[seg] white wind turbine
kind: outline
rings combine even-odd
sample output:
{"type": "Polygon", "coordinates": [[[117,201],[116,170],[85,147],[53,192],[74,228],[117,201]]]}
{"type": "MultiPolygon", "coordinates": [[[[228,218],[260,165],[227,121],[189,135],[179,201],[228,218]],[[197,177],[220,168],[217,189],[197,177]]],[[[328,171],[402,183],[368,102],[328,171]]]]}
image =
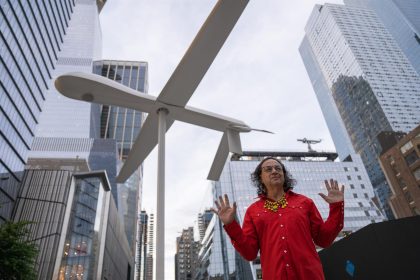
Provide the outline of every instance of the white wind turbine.
{"type": "MultiPolygon", "coordinates": [[[[117,178],[117,182],[124,182],[138,167],[158,143],[157,209],[156,214],[156,264],[154,274],[157,279],[164,279],[164,223],[165,143],[165,133],[176,120],[224,132],[208,176],[209,180],[218,181],[229,152],[242,154],[239,133],[253,130],[242,121],[192,107],[186,105],[230,33],[246,6],[249,0],[219,0],[203,25],[167,83],[157,98],[139,92],[102,76],[84,73],[68,73],[57,78],[54,84],[60,93],[70,98],[91,102],[128,108],[149,113],[117,178]]],[[[265,132],[269,131],[259,130],[265,132]]]]}

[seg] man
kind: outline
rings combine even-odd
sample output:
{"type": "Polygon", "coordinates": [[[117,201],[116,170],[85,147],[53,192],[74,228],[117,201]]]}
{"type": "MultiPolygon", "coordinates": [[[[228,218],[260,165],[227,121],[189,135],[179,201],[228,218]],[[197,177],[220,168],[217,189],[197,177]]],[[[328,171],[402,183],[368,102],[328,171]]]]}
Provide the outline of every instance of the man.
{"type": "Polygon", "coordinates": [[[312,280],[324,279],[322,267],[319,256],[316,251],[315,244],[321,247],[326,247],[330,245],[343,227],[344,215],[344,186],[339,189],[337,181],[332,179],[324,182],[329,194],[319,194],[330,206],[329,218],[324,222],[312,200],[292,191],[294,181],[282,163],[276,158],[268,157],[261,161],[251,176],[258,190],[259,199],[247,209],[242,227],[235,221],[236,211],[236,202],[231,207],[227,194],[215,201],[218,210],[212,209],[219,217],[236,250],[248,261],[254,260],[260,250],[260,253],[263,280],[305,279],[312,280]]]}

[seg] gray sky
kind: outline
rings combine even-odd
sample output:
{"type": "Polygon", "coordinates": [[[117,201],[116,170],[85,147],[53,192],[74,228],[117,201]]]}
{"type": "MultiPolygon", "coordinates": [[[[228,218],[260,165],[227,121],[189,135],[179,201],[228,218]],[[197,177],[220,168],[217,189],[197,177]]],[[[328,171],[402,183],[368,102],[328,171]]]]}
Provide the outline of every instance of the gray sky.
{"type": "MultiPolygon", "coordinates": [[[[243,150],[262,150],[303,151],[307,149],[306,145],[296,141],[297,138],[323,139],[322,143],[315,145],[314,149],[331,151],[335,149],[299,53],[298,48],[303,37],[305,24],[315,4],[324,2],[313,0],[287,1],[281,0],[251,0],[226,42],[190,100],[188,105],[241,120],[252,127],[274,131],[274,135],[253,132],[241,135],[243,150]]],[[[108,0],[101,14],[104,59],[147,61],[149,65],[149,94],[157,97],[215,4],[217,0],[126,0],[122,1],[108,0]]],[[[193,226],[199,212],[212,205],[210,183],[206,179],[221,137],[221,133],[179,122],[175,123],[167,133],[166,144],[166,249],[165,279],[174,279],[175,240],[183,228],[193,226]]],[[[156,184],[157,148],[145,161],[142,208],[152,213],[156,208],[156,184]]],[[[327,3],[342,3],[342,0],[334,0],[327,3]]]]}

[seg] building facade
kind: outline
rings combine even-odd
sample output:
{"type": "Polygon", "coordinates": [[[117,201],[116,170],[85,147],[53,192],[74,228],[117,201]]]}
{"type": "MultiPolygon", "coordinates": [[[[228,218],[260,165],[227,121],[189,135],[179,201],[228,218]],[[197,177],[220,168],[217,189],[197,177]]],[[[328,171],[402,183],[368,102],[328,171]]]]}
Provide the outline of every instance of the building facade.
{"type": "Polygon", "coordinates": [[[74,6],[74,1],[59,1],[59,3],[50,0],[45,3],[12,1],[0,1],[0,109],[0,173],[2,177],[0,184],[0,202],[3,207],[0,208],[0,222],[10,217],[13,202],[16,197],[19,184],[22,178],[25,165],[46,96],[46,92],[49,87],[55,65],[69,22],[72,18],[74,6]]]}
{"type": "MultiPolygon", "coordinates": [[[[115,139],[118,151],[118,169],[121,168],[130,151],[133,144],[139,133],[143,119],[143,113],[135,110],[113,106],[102,105],[100,111],[100,137],[106,139],[115,139]]],[[[143,171],[142,165],[128,179],[125,183],[118,185],[117,192],[114,193],[121,219],[123,220],[128,240],[134,257],[136,253],[137,226],[138,220],[138,212],[141,207],[141,200],[143,171]]],[[[93,74],[101,75],[143,93],[147,93],[148,86],[147,81],[147,73],[148,66],[146,62],[123,61],[109,60],[102,60],[93,62],[93,74]]]]}
{"type": "Polygon", "coordinates": [[[148,215],[146,211],[142,210],[139,215],[138,226],[138,233],[136,260],[136,272],[135,279],[140,280],[144,280],[146,271],[147,263],[147,252],[148,230],[148,215]]]}
{"type": "Polygon", "coordinates": [[[198,226],[199,240],[202,241],[204,237],[206,230],[212,219],[214,214],[210,209],[207,209],[202,212],[204,213],[199,213],[197,222],[198,226]]]}
{"type": "Polygon", "coordinates": [[[28,238],[37,244],[39,251],[36,262],[37,279],[130,279],[133,274],[133,263],[122,225],[117,216],[117,210],[110,192],[110,185],[105,171],[90,172],[86,161],[71,159],[53,163],[45,161],[41,162],[32,161],[33,166],[28,166],[28,168],[50,165],[48,169],[27,169],[24,174],[18,198],[15,204],[12,217],[16,221],[23,220],[33,222],[29,226],[30,234],[28,238]],[[61,163],[62,168],[55,170],[54,168],[61,163]]]}
{"type": "Polygon", "coordinates": [[[420,13],[420,2],[415,0],[344,0],[345,5],[352,5],[364,7],[374,11],[386,28],[391,34],[397,43],[419,75],[420,75],[420,20],[418,16],[420,13]]]}
{"type": "MultiPolygon", "coordinates": [[[[242,156],[232,156],[231,160],[226,163],[219,181],[213,185],[213,195],[214,199],[223,194],[227,193],[231,201],[237,201],[237,217],[240,224],[242,224],[247,207],[257,199],[257,189],[251,184],[250,175],[265,156],[272,156],[281,160],[297,182],[294,191],[304,195],[313,200],[324,220],[328,217],[329,205],[317,194],[325,191],[324,179],[333,178],[346,187],[345,196],[345,208],[344,227],[338,238],[348,235],[369,224],[379,222],[385,219],[374,202],[374,192],[366,171],[360,158],[356,155],[352,155],[352,161],[334,162],[338,154],[333,153],[299,152],[244,152],[242,156]]],[[[208,279],[232,279],[229,277],[237,277],[233,279],[261,279],[261,266],[258,258],[252,262],[248,262],[238,255],[234,249],[219,220],[216,216],[210,224],[202,243],[202,248],[199,255],[200,267],[198,279],[203,275],[207,275],[208,279]]]]}
{"type": "Polygon", "coordinates": [[[392,212],[387,203],[390,194],[390,190],[378,161],[378,157],[381,152],[378,136],[382,131],[396,131],[409,132],[420,122],[420,77],[391,35],[374,12],[363,7],[326,4],[315,6],[305,28],[305,36],[299,49],[339,155],[342,160],[349,156],[353,150],[361,156],[374,188],[388,217],[392,218],[392,212]]]}
{"type": "Polygon", "coordinates": [[[146,265],[145,270],[145,279],[148,280],[153,280],[153,274],[154,268],[156,264],[154,260],[155,250],[155,223],[154,214],[150,212],[149,216],[148,231],[147,236],[148,234],[147,247],[146,265]]]}
{"type": "Polygon", "coordinates": [[[194,232],[193,227],[191,227],[182,230],[181,236],[177,237],[176,242],[175,267],[175,280],[189,280],[194,279],[195,272],[197,268],[198,264],[198,255],[200,247],[200,242],[194,240],[194,232]]]}
{"type": "Polygon", "coordinates": [[[396,218],[402,218],[420,214],[420,125],[409,133],[391,148],[385,151],[380,157],[381,166],[385,174],[392,191],[389,203],[396,218]]]}
{"type": "MultiPolygon", "coordinates": [[[[74,109],[79,109],[79,104],[69,103],[65,106],[57,107],[60,97],[56,94],[53,84],[53,79],[61,73],[83,69],[91,72],[92,58],[100,56],[101,48],[100,44],[99,13],[106,0],[93,0],[75,1],[71,0],[55,1],[19,1],[1,0],[0,5],[0,96],[0,125],[1,129],[0,138],[0,173],[2,177],[0,184],[0,203],[5,206],[0,208],[0,222],[9,218],[23,174],[24,166],[28,158],[34,136],[39,135],[45,136],[44,132],[48,132],[48,137],[54,136],[50,133],[72,135],[82,127],[88,126],[89,133],[95,133],[90,119],[84,118],[83,114],[78,115],[80,119],[67,122],[60,126],[50,127],[61,119],[75,113],[74,109]],[[49,112],[55,111],[60,113],[52,119],[49,112]]],[[[89,106],[81,105],[90,108],[86,114],[93,112],[89,106]]]]}

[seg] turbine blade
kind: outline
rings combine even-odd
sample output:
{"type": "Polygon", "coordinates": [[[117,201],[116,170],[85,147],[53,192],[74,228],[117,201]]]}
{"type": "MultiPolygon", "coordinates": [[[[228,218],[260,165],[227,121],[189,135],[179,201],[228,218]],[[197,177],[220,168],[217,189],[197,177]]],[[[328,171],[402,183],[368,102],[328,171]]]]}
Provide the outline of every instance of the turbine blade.
{"type": "Polygon", "coordinates": [[[207,179],[210,180],[214,181],[218,181],[222,172],[224,166],[229,154],[229,150],[228,137],[226,131],[223,135],[217,151],[213,162],[209,173],[207,179]]]}
{"type": "Polygon", "coordinates": [[[198,33],[187,51],[183,57],[159,96],[158,101],[165,103],[183,107],[185,106],[197,87],[230,33],[246,6],[249,0],[219,0],[198,33]]]}
{"type": "Polygon", "coordinates": [[[267,130],[259,129],[252,128],[249,130],[261,132],[267,133],[274,134],[276,133],[267,130]]]}
{"type": "MultiPolygon", "coordinates": [[[[147,157],[157,144],[158,140],[158,115],[153,113],[149,114],[146,120],[142,126],[139,134],[132,147],[128,157],[120,171],[117,178],[117,182],[121,183],[125,182],[147,157]]],[[[168,130],[170,128],[174,121],[170,119],[167,119],[166,129],[168,130]]]]}
{"type": "Polygon", "coordinates": [[[169,112],[168,117],[180,121],[203,127],[204,127],[223,132],[229,127],[235,126],[242,127],[248,127],[244,122],[225,116],[221,115],[211,112],[199,109],[188,106],[183,107],[179,107],[167,105],[169,112]]]}
{"type": "Polygon", "coordinates": [[[58,77],[55,81],[55,86],[60,93],[67,97],[78,100],[103,104],[106,105],[111,105],[134,109],[144,112],[152,112],[156,111],[156,98],[132,89],[109,79],[98,75],[78,72],[73,72],[58,77]]]}

